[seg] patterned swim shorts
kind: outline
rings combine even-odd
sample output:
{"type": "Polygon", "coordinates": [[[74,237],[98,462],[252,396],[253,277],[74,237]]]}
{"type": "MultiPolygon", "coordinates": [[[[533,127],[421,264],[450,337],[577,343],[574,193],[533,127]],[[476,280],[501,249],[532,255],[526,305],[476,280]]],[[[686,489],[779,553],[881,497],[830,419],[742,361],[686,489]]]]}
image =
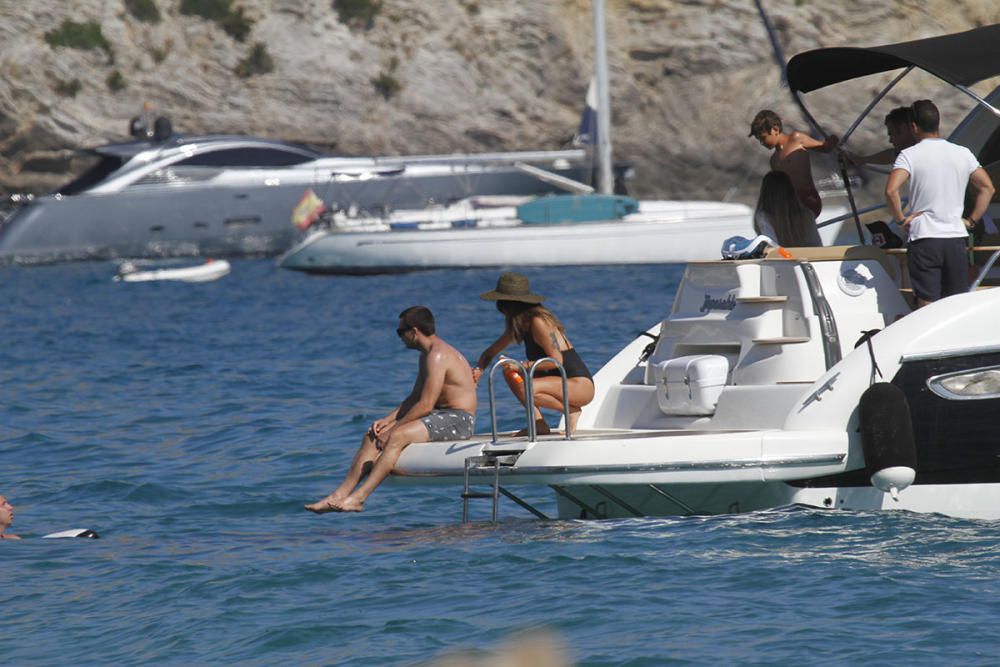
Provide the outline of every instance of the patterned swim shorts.
{"type": "Polygon", "coordinates": [[[469,438],[473,435],[475,422],[474,416],[461,410],[435,410],[421,419],[428,431],[430,441],[464,440],[469,438]]]}

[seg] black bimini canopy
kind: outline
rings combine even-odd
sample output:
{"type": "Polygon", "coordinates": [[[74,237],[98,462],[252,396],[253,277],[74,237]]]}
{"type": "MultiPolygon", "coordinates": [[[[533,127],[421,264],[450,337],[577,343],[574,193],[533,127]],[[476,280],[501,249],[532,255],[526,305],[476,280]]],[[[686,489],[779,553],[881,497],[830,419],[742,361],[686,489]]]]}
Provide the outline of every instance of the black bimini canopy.
{"type": "Polygon", "coordinates": [[[786,73],[788,84],[792,91],[806,93],[837,83],[864,76],[912,66],[922,69],[953,85],[968,86],[987,78],[1000,74],[1000,23],[959,33],[870,48],[838,47],[817,49],[796,55],[789,60],[786,73]]]}

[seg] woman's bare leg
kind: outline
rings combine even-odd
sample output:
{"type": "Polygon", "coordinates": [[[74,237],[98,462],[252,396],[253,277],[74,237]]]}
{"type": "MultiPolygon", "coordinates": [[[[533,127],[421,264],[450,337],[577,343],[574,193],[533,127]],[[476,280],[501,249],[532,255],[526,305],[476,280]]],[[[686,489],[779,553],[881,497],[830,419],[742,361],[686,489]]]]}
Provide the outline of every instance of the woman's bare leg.
{"type": "Polygon", "coordinates": [[[568,426],[570,434],[572,434],[576,432],[578,422],[582,413],[582,409],[575,409],[575,411],[571,405],[571,410],[569,416],[569,422],[568,426]]]}
{"type": "MultiPolygon", "coordinates": [[[[570,433],[574,432],[581,413],[581,408],[593,400],[595,389],[592,381],[582,377],[568,378],[567,388],[569,407],[569,421],[568,426],[570,433]]],[[[564,408],[561,377],[548,376],[536,379],[534,384],[535,402],[536,406],[548,409],[558,410],[562,412],[564,408]]]]}
{"type": "MultiPolygon", "coordinates": [[[[504,376],[510,390],[522,405],[526,405],[526,397],[523,378],[519,374],[515,375],[509,375],[505,374],[504,376]]],[[[541,435],[549,434],[551,430],[544,417],[536,405],[533,412],[536,434],[541,435]]],[[[514,434],[517,436],[524,436],[528,434],[528,428],[519,430],[514,434]]]]}

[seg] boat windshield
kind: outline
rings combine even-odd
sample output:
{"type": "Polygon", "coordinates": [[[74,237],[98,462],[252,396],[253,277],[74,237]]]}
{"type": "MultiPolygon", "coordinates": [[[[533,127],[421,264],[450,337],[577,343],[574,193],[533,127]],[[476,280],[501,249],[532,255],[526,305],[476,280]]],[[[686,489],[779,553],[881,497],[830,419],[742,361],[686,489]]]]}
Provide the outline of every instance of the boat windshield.
{"type": "Polygon", "coordinates": [[[240,147],[200,153],[177,163],[178,166],[242,167],[248,168],[263,167],[290,166],[315,160],[317,155],[299,151],[266,147],[240,147]]]}
{"type": "Polygon", "coordinates": [[[55,193],[67,196],[78,194],[103,181],[106,177],[120,168],[124,161],[119,157],[104,155],[92,166],[84,171],[80,176],[58,189],[55,193]]]}
{"type": "Polygon", "coordinates": [[[983,166],[988,168],[997,166],[1000,161],[1000,125],[999,123],[985,143],[983,148],[978,156],[980,162],[983,166]]]}

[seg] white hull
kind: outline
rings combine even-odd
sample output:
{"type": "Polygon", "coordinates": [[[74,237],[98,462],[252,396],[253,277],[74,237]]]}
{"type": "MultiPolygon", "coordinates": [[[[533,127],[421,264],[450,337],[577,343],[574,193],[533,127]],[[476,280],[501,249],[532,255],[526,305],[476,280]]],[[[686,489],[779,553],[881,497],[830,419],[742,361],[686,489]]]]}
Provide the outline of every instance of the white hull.
{"type": "MultiPolygon", "coordinates": [[[[1000,441],[994,421],[1000,407],[1000,338],[996,335],[1000,290],[990,289],[952,296],[911,313],[901,294],[897,261],[875,248],[790,249],[795,258],[689,264],[670,315],[650,331],[660,336],[649,361],[638,360],[649,339],[639,336],[595,374],[595,400],[584,408],[574,441],[550,434],[533,443],[506,434],[494,445],[486,435],[464,442],[414,444],[403,451],[395,471],[401,480],[461,484],[468,458],[489,455],[485,467],[470,469],[478,491],[493,481],[492,461],[498,460],[500,486],[543,485],[555,490],[559,516],[566,518],[712,514],[762,510],[796,504],[863,511],[889,509],[941,513],[964,518],[1000,519],[1000,441]],[[893,494],[871,486],[867,461],[865,433],[890,433],[901,424],[910,429],[916,479],[893,494]],[[874,382],[905,397],[908,407],[901,413],[887,403],[874,404],[886,422],[862,418],[861,402],[874,382]],[[683,384],[671,384],[671,368],[699,368],[697,359],[707,356],[729,367],[714,383],[701,384],[706,375],[689,374],[683,384]],[[861,331],[880,329],[867,345],[854,346],[861,331]]],[[[900,462],[874,468],[885,472],[900,462]]]]}
{"type": "Polygon", "coordinates": [[[231,269],[229,262],[225,260],[215,260],[198,266],[175,268],[168,268],[145,271],[138,271],[120,274],[115,276],[115,280],[125,282],[175,281],[186,282],[207,282],[217,280],[228,274],[231,269]]]}
{"type": "Polygon", "coordinates": [[[364,232],[327,230],[314,232],[280,258],[279,263],[283,268],[322,273],[373,273],[438,268],[672,263],[718,258],[723,239],[733,236],[753,237],[751,211],[743,205],[693,202],[642,202],[639,213],[614,221],[567,224],[397,230],[364,232]]]}
{"type": "MultiPolygon", "coordinates": [[[[898,500],[871,486],[820,486],[803,488],[802,480],[843,471],[847,455],[847,436],[843,433],[801,433],[797,446],[778,456],[760,457],[764,433],[714,434],[707,439],[673,434],[677,447],[669,448],[670,436],[651,434],[646,442],[630,450],[622,446],[628,439],[617,439],[606,434],[581,432],[577,440],[567,443],[554,435],[540,440],[511,467],[500,467],[502,486],[543,485],[554,489],[559,518],[626,518],[640,516],[708,515],[765,510],[794,505],[857,511],[897,510],[941,514],[962,518],[1000,520],[1000,483],[964,484],[914,484],[899,494],[898,500]],[[715,451],[719,456],[711,460],[706,449],[715,451]]],[[[397,483],[462,485],[464,457],[477,455],[490,440],[480,435],[474,443],[425,443],[409,448],[395,471],[397,483]]],[[[474,471],[473,483],[480,488],[492,484],[492,470],[474,471]]],[[[519,442],[514,439],[500,440],[500,446],[519,442]]]]}
{"type": "MultiPolygon", "coordinates": [[[[990,520],[1000,519],[1000,333],[1000,289],[975,290],[953,295],[912,311],[904,257],[868,246],[787,249],[758,260],[692,262],[687,267],[670,313],[648,332],[657,338],[651,349],[645,336],[636,338],[595,374],[595,398],[583,410],[574,441],[547,435],[537,441],[513,437],[411,445],[403,451],[394,471],[402,481],[493,484],[493,505],[516,484],[546,485],[556,492],[559,516],[569,518],[715,514],[770,509],[796,504],[861,511],[894,509],[990,520]]],[[[961,45],[968,44],[968,54],[996,46],[997,25],[957,35],[880,47],[837,68],[843,49],[809,51],[792,59],[785,71],[795,96],[839,81],[905,66],[949,71],[949,82],[985,80],[994,70],[955,65],[961,45]]],[[[676,247],[646,238],[623,260],[625,240],[597,236],[577,247],[570,238],[544,237],[545,229],[515,231],[531,239],[515,258],[503,253],[499,236],[483,246],[440,243],[463,257],[437,260],[441,265],[599,263],[607,261],[678,261],[715,257],[724,234],[712,229],[713,247],[699,245],[707,224],[685,228],[676,247]]],[[[993,117],[972,114],[955,134],[995,164],[996,108],[993,117]]],[[[403,260],[390,247],[379,250],[391,269],[403,260]]],[[[410,237],[371,236],[364,242],[378,248],[380,239],[432,238],[419,232],[410,237]]],[[[823,238],[852,233],[842,225],[826,230],[823,238]]],[[[363,267],[366,250],[345,257],[363,267]]],[[[570,228],[585,235],[590,225],[570,228]]],[[[897,76],[875,101],[898,82],[897,76]]]]}

